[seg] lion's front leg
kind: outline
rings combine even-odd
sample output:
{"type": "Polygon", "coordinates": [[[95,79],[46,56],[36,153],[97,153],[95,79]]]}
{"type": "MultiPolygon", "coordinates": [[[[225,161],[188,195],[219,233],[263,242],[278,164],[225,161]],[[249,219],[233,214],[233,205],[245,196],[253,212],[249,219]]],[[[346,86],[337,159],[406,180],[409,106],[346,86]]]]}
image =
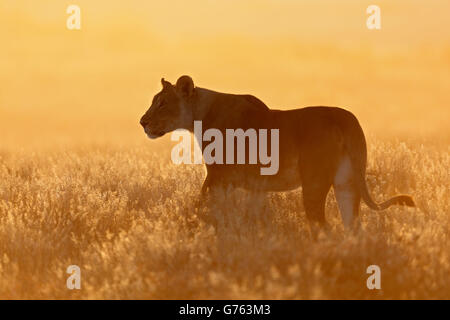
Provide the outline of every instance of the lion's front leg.
{"type": "Polygon", "coordinates": [[[215,210],[217,209],[218,199],[220,199],[219,194],[220,194],[226,191],[223,188],[223,184],[220,183],[220,180],[213,180],[209,174],[203,183],[200,193],[195,203],[195,209],[200,219],[202,219],[206,223],[213,226],[216,230],[217,226],[217,220],[215,216],[215,210]]]}
{"type": "Polygon", "coordinates": [[[199,208],[205,205],[209,205],[208,204],[210,196],[214,194],[214,190],[218,188],[220,185],[220,183],[214,181],[210,174],[208,174],[203,183],[201,190],[200,189],[200,194],[196,202],[196,208],[199,208]]]}
{"type": "Polygon", "coordinates": [[[203,183],[200,193],[200,199],[205,199],[209,190],[210,180],[210,176],[208,175],[203,183]]]}
{"type": "Polygon", "coordinates": [[[219,194],[226,194],[226,187],[227,185],[225,184],[223,179],[215,177],[210,174],[208,174],[204,182],[203,183],[200,193],[200,198],[199,196],[200,201],[205,202],[209,199],[210,200],[215,197],[219,194]]]}

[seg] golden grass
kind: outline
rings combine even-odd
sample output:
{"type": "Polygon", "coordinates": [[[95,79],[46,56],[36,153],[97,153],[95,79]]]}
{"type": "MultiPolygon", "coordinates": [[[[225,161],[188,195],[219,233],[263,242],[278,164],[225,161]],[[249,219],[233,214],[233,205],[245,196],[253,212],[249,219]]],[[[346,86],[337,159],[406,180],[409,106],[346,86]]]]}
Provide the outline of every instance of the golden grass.
{"type": "Polygon", "coordinates": [[[288,299],[347,298],[448,298],[450,263],[448,244],[450,227],[449,175],[450,158],[448,149],[372,140],[370,144],[369,184],[375,199],[382,200],[399,191],[412,193],[418,205],[417,209],[395,207],[379,214],[363,206],[362,219],[365,231],[356,235],[343,232],[334,198],[331,193],[327,203],[327,217],[333,225],[333,231],[315,241],[310,238],[299,191],[271,194],[265,199],[247,199],[245,191],[234,191],[210,210],[194,211],[194,205],[204,174],[202,166],[177,166],[161,155],[169,149],[155,150],[141,143],[126,147],[104,145],[31,153],[27,152],[3,151],[0,155],[0,274],[0,298],[123,298],[127,299],[190,298],[284,298],[288,299]],[[66,267],[72,264],[80,265],[82,272],[82,291],[71,291],[66,288],[66,267]],[[382,272],[382,291],[371,291],[366,288],[366,267],[372,264],[380,265],[382,272]],[[216,219],[216,229],[207,221],[216,219]]]}

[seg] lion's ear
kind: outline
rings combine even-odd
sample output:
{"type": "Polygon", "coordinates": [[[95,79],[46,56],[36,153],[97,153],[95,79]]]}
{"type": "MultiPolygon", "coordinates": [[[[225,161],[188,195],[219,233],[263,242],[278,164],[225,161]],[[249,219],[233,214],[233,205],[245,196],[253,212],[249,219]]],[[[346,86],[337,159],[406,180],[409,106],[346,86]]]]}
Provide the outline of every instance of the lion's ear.
{"type": "Polygon", "coordinates": [[[163,78],[161,79],[161,83],[163,87],[163,89],[171,86],[171,83],[167,81],[163,78]]]}
{"type": "Polygon", "coordinates": [[[188,98],[192,96],[194,92],[194,84],[192,78],[188,76],[184,75],[179,78],[176,83],[176,88],[179,93],[185,98],[188,98]]]}

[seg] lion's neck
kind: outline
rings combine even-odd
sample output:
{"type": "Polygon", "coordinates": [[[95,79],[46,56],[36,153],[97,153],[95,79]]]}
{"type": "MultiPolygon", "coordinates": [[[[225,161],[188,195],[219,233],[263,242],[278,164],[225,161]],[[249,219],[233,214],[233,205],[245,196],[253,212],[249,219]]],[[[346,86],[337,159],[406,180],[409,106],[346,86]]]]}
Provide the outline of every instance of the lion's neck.
{"type": "Polygon", "coordinates": [[[215,99],[217,98],[217,95],[221,95],[221,93],[206,89],[197,87],[196,90],[196,97],[192,107],[193,111],[193,116],[194,120],[203,120],[209,113],[213,107],[215,99]]]}

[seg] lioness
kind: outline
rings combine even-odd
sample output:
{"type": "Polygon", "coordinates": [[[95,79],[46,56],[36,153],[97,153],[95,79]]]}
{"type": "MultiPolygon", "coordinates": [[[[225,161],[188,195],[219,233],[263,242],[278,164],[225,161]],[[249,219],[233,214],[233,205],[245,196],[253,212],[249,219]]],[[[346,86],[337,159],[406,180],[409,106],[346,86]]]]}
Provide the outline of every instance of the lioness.
{"type": "Polygon", "coordinates": [[[260,164],[206,164],[207,176],[202,187],[202,195],[214,188],[230,185],[256,191],[286,191],[302,186],[304,206],[309,221],[314,224],[325,225],[325,201],[331,186],[333,186],[343,222],[346,227],[359,226],[359,211],[361,197],[369,207],[375,210],[383,210],[394,204],[411,206],[415,206],[412,197],[405,195],[399,195],[379,204],[375,203],[369,194],[365,179],[366,161],[367,152],[365,138],[361,127],[355,116],[347,110],[335,107],[309,107],[285,111],[269,109],[263,102],[251,95],[240,95],[221,93],[195,86],[190,76],[181,76],[174,85],[162,79],[163,90],[154,96],[151,106],[141,119],[140,122],[149,138],[154,139],[180,128],[193,132],[194,120],[202,120],[203,129],[216,128],[225,134],[225,129],[279,129],[279,169],[275,175],[260,175],[260,164]]]}

